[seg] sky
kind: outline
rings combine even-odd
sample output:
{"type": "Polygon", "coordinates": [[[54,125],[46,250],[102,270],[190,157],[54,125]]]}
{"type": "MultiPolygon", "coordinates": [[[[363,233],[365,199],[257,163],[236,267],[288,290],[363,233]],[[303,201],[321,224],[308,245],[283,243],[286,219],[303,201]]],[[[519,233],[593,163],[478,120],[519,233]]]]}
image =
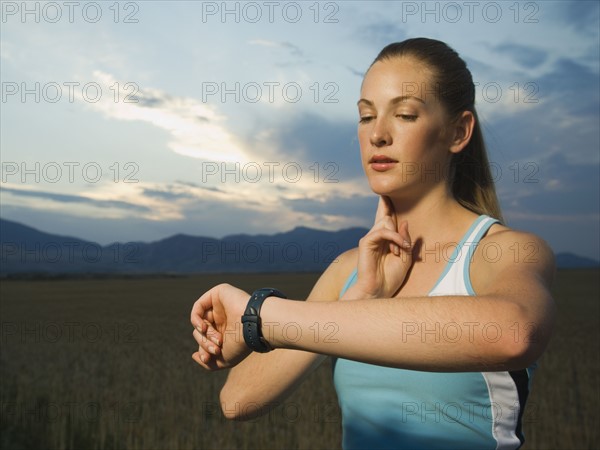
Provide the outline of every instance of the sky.
{"type": "Polygon", "coordinates": [[[282,232],[301,226],[331,230],[372,225],[377,199],[368,186],[361,167],[356,132],[358,120],[357,104],[363,73],[385,44],[421,36],[444,40],[465,59],[477,84],[476,104],[485,135],[494,178],[507,226],[539,234],[557,252],[570,252],[600,260],[599,3],[583,1],[495,2],[375,2],[369,1],[309,2],[207,2],[185,1],[85,2],[3,2],[1,6],[1,153],[0,216],[49,232],[100,242],[155,241],[178,233],[215,237],[241,233],[252,234],[282,232]]]}

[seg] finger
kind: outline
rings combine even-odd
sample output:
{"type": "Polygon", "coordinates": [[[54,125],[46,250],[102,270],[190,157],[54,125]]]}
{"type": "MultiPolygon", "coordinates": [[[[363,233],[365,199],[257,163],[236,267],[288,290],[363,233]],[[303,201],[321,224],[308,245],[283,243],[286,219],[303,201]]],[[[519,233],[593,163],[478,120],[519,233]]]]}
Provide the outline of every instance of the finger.
{"type": "Polygon", "coordinates": [[[215,324],[214,315],[212,310],[208,310],[205,315],[204,321],[207,326],[205,333],[210,339],[218,345],[221,345],[222,341],[222,334],[215,328],[213,324],[215,324]]]}
{"type": "Polygon", "coordinates": [[[206,326],[205,322],[202,320],[205,314],[205,311],[202,304],[199,298],[194,304],[191,311],[190,320],[191,324],[201,332],[205,332],[206,326]]]}
{"type": "Polygon", "coordinates": [[[222,338],[222,334],[214,328],[212,323],[205,321],[207,324],[207,328],[204,334],[207,338],[217,345],[221,346],[223,341],[222,338]]]}
{"type": "Polygon", "coordinates": [[[206,307],[207,302],[206,297],[210,292],[210,291],[203,293],[199,299],[194,302],[190,316],[190,322],[192,323],[193,327],[198,329],[202,333],[206,332],[207,320],[208,318],[211,323],[213,318],[212,311],[212,303],[209,303],[209,308],[206,307]]]}
{"type": "Polygon", "coordinates": [[[201,355],[200,352],[196,352],[192,354],[192,359],[206,370],[211,370],[211,371],[219,369],[219,368],[215,361],[211,358],[206,358],[205,355],[201,355]]]}
{"type": "Polygon", "coordinates": [[[213,355],[219,355],[221,351],[220,347],[213,342],[204,334],[200,333],[195,329],[193,335],[196,340],[198,344],[200,349],[204,350],[207,353],[213,355]]]}
{"type": "MultiPolygon", "coordinates": [[[[403,248],[403,244],[404,240],[400,234],[387,228],[379,228],[381,229],[374,230],[368,234],[359,242],[359,247],[361,244],[365,245],[373,250],[377,248],[381,248],[382,245],[387,244],[395,244],[399,247],[403,248]]],[[[387,245],[384,247],[388,247],[387,245]]]]}
{"type": "Polygon", "coordinates": [[[390,207],[391,203],[389,197],[381,195],[379,198],[378,207],[376,213],[374,224],[378,223],[380,221],[387,216],[391,216],[393,211],[393,207],[390,207]]]}
{"type": "Polygon", "coordinates": [[[397,232],[397,230],[394,222],[392,218],[388,216],[385,216],[379,221],[371,228],[370,232],[380,229],[384,228],[392,231],[397,232]]]}
{"type": "Polygon", "coordinates": [[[212,311],[213,303],[213,296],[218,296],[218,292],[219,286],[215,286],[206,292],[194,303],[191,314],[191,322],[194,327],[200,327],[204,332],[205,328],[205,323],[201,320],[206,318],[207,314],[212,311]]]}
{"type": "Polygon", "coordinates": [[[394,226],[394,230],[397,230],[397,219],[394,205],[390,197],[386,196],[383,196],[385,207],[385,211],[386,215],[390,217],[392,220],[394,226]]]}
{"type": "Polygon", "coordinates": [[[404,221],[400,223],[399,230],[398,230],[400,235],[403,239],[402,248],[406,249],[410,249],[412,244],[412,242],[408,229],[408,221],[404,221]]]}
{"type": "Polygon", "coordinates": [[[216,355],[220,354],[220,347],[210,340],[203,334],[199,333],[196,328],[193,333],[193,336],[198,344],[200,349],[204,351],[209,354],[216,355]]]}
{"type": "Polygon", "coordinates": [[[384,200],[385,210],[386,215],[387,215],[394,218],[395,214],[395,209],[392,201],[390,197],[386,196],[382,196],[383,200],[384,200]]]}

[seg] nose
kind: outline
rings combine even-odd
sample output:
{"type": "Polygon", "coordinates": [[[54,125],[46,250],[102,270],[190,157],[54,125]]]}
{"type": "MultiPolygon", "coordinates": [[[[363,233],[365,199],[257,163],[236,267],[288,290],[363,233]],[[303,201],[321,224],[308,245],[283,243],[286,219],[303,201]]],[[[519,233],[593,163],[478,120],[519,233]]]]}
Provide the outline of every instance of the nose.
{"type": "Polygon", "coordinates": [[[373,126],[372,131],[370,137],[370,141],[373,146],[378,147],[382,147],[387,146],[392,144],[392,138],[385,118],[378,118],[373,126]]]}

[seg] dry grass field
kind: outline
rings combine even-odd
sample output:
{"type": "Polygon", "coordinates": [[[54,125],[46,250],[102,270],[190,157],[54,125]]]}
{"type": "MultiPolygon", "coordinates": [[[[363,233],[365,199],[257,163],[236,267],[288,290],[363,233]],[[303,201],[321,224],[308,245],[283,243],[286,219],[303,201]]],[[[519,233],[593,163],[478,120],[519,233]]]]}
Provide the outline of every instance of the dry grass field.
{"type": "MultiPolygon", "coordinates": [[[[5,449],[152,449],[309,448],[341,448],[340,417],[332,384],[330,364],[319,368],[286,403],[260,419],[245,423],[227,422],[221,415],[218,404],[218,392],[226,373],[205,373],[189,358],[195,347],[189,322],[189,311],[194,300],[211,285],[226,281],[248,290],[267,285],[277,286],[291,297],[304,298],[316,279],[316,274],[209,275],[128,279],[2,280],[0,296],[1,332],[1,393],[0,448],[5,449]]],[[[540,363],[525,419],[526,449],[592,449],[600,447],[599,416],[599,278],[597,270],[559,271],[554,290],[559,308],[558,327],[550,346],[540,363]]]]}

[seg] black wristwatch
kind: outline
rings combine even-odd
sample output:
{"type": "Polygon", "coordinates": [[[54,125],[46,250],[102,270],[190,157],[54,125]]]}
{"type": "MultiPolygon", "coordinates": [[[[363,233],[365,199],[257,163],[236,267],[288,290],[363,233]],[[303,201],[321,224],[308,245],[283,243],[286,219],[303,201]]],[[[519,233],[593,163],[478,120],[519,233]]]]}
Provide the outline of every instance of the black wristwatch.
{"type": "Polygon", "coordinates": [[[271,296],[275,296],[281,298],[287,298],[283,293],[273,288],[262,288],[253,292],[249,300],[245,311],[242,317],[243,335],[245,341],[249,348],[256,352],[265,353],[273,350],[268,341],[264,339],[261,328],[260,310],[265,299],[271,296]]]}

